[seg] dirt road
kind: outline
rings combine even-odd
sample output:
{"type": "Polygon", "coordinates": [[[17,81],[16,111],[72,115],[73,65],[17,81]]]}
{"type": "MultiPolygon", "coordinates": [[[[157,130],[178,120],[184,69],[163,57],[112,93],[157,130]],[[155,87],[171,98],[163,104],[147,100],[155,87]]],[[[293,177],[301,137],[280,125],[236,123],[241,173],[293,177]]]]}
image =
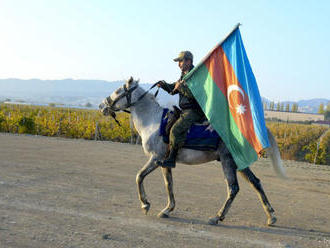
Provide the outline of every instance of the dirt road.
{"type": "Polygon", "coordinates": [[[225,199],[226,193],[222,170],[216,162],[195,166],[179,165],[173,170],[176,201],[176,207],[170,219],[160,219],[155,216],[166,204],[167,199],[160,169],[154,172],[145,179],[145,188],[152,207],[147,217],[142,213],[137,196],[135,177],[137,172],[147,160],[140,146],[107,142],[101,142],[32,136],[23,136],[0,134],[0,248],[52,247],[225,247],[330,247],[330,167],[286,161],[285,166],[290,180],[284,181],[276,177],[268,160],[260,160],[251,167],[262,182],[265,190],[277,214],[278,220],[275,227],[267,227],[265,214],[255,192],[243,179],[239,177],[240,191],[224,222],[215,227],[207,225],[208,218],[216,213],[225,199]]]}

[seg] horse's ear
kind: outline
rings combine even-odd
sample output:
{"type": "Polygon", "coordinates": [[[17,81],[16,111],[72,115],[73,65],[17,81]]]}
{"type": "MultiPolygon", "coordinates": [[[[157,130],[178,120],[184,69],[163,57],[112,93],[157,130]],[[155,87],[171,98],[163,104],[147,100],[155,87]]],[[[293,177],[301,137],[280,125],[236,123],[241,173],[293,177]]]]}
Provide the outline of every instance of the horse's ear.
{"type": "Polygon", "coordinates": [[[127,85],[128,88],[131,84],[132,86],[132,84],[134,81],[134,80],[132,76],[128,79],[126,86],[127,85]]]}

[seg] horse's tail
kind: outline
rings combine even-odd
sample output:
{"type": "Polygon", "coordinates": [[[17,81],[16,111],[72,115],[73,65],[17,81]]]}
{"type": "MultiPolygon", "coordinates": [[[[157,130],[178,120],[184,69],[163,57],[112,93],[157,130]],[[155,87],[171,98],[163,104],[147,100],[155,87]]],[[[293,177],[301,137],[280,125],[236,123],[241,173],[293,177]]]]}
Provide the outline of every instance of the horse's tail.
{"type": "Polygon", "coordinates": [[[269,155],[272,161],[272,164],[275,171],[278,176],[283,179],[287,179],[286,173],[284,167],[283,168],[282,161],[280,156],[280,152],[278,146],[278,145],[273,135],[267,127],[268,139],[269,137],[270,147],[267,149],[266,150],[267,154],[269,155]]]}

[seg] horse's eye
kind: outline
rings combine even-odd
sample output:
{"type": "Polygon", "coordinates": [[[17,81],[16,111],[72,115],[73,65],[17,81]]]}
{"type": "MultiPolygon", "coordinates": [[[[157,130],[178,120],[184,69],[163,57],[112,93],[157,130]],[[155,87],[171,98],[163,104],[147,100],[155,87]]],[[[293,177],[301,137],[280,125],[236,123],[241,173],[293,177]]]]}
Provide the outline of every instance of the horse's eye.
{"type": "Polygon", "coordinates": [[[112,100],[110,97],[110,96],[106,98],[106,102],[109,104],[111,104],[112,100]]]}

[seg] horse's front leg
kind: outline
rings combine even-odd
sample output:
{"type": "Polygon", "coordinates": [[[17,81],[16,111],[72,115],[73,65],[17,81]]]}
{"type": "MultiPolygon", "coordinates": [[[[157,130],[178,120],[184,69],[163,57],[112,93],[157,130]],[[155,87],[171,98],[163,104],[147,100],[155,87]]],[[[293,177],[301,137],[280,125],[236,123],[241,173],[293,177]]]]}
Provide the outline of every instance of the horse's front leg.
{"type": "Polygon", "coordinates": [[[162,168],[162,172],[168,196],[168,201],[167,205],[158,215],[158,217],[163,218],[167,218],[169,217],[169,213],[174,210],[175,206],[175,202],[173,190],[173,183],[172,172],[170,168],[162,168]]]}
{"type": "Polygon", "coordinates": [[[150,208],[150,204],[147,200],[146,195],[144,188],[143,181],[146,176],[153,171],[158,167],[155,162],[158,160],[156,159],[152,156],[149,160],[139,172],[137,173],[136,180],[138,191],[138,193],[139,199],[141,203],[141,207],[146,215],[150,208]]]}

